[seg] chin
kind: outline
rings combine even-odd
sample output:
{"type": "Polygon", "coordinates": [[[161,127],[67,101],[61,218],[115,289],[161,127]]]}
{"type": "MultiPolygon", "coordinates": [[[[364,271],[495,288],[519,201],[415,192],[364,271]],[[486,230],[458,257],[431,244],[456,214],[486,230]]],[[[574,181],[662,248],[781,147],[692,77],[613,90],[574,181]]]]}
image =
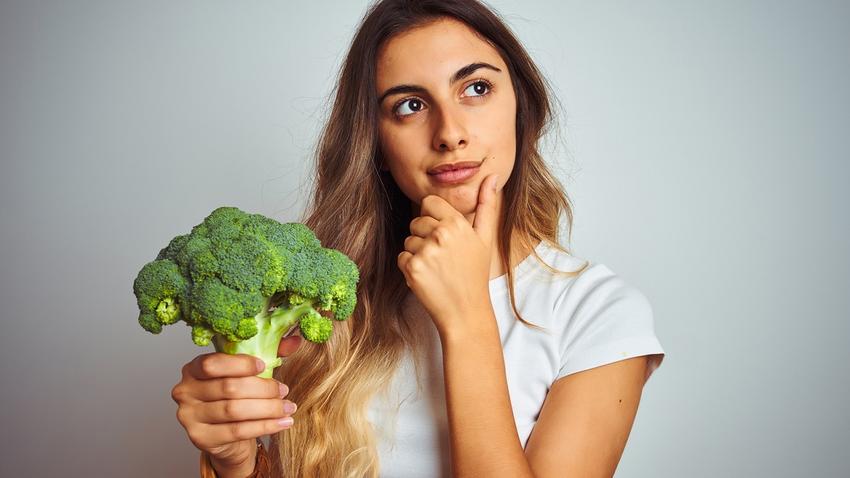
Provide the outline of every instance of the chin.
{"type": "MultiPolygon", "coordinates": [[[[427,189],[422,193],[421,198],[425,197],[429,195],[435,195],[440,197],[452,206],[456,210],[465,216],[467,216],[474,213],[477,207],[478,199],[478,192],[480,187],[480,183],[467,183],[469,184],[456,185],[446,188],[438,188],[437,190],[427,189]]],[[[421,212],[421,199],[417,205],[421,212]]]]}
{"type": "Polygon", "coordinates": [[[445,194],[439,194],[443,198],[453,206],[456,210],[464,215],[473,214],[477,208],[478,200],[477,188],[465,187],[463,188],[454,188],[445,194]]]}

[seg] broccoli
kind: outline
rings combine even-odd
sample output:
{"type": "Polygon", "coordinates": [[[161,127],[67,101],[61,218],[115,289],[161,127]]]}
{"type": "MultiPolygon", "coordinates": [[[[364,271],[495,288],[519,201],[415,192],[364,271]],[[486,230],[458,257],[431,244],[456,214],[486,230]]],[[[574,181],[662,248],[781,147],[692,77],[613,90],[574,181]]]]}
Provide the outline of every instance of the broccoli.
{"type": "Polygon", "coordinates": [[[277,352],[280,340],[299,326],[303,337],[312,342],[324,344],[332,335],[333,325],[327,315],[338,321],[346,320],[354,312],[359,271],[354,262],[338,250],[323,247],[309,227],[299,223],[281,223],[258,214],[249,214],[234,207],[219,207],[188,233],[174,237],[155,259],[142,267],[134,281],[133,288],[140,312],[138,322],[148,332],[159,335],[163,326],[183,320],[192,330],[192,339],[199,347],[212,343],[217,351],[232,354],[250,354],[263,360],[268,366],[258,377],[269,378],[282,361],[277,352]]]}

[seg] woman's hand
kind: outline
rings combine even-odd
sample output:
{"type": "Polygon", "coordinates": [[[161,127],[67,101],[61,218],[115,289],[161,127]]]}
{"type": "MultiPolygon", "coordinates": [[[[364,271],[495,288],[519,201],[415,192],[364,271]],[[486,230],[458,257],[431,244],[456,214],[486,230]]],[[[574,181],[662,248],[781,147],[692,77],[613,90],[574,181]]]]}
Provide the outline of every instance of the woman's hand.
{"type": "Polygon", "coordinates": [[[463,318],[475,316],[473,312],[490,309],[489,280],[492,242],[498,220],[495,188],[497,179],[496,175],[489,175],[480,185],[474,224],[470,224],[464,216],[441,197],[434,195],[425,196],[420,205],[420,216],[410,222],[411,235],[404,240],[404,250],[398,256],[397,263],[405,278],[408,285],[432,317],[441,336],[456,328],[471,325],[463,322],[463,318]]]}
{"type": "MultiPolygon", "coordinates": [[[[286,385],[275,380],[256,377],[261,371],[258,358],[244,354],[233,355],[217,352],[198,355],[183,367],[181,380],[172,390],[172,398],[178,404],[177,419],[186,430],[190,440],[197,448],[208,453],[215,470],[243,468],[251,472],[256,458],[256,437],[278,432],[292,425],[280,422],[294,412],[296,404],[283,399],[289,391],[286,385]],[[286,405],[291,405],[292,410],[287,410],[286,405]]],[[[296,352],[303,340],[299,335],[282,339],[277,354],[284,357],[296,352]]]]}

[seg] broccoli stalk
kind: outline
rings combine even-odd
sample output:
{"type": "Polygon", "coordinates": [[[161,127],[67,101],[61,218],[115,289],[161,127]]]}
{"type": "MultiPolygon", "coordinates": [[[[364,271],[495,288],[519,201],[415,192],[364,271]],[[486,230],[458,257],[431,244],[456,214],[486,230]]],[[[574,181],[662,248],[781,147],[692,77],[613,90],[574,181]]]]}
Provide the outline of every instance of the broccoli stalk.
{"type": "Polygon", "coordinates": [[[356,304],[356,288],[359,277],[358,266],[340,251],[323,247],[310,229],[299,223],[281,223],[257,214],[249,214],[233,207],[222,207],[215,210],[189,233],[173,238],[154,260],[144,265],[136,277],[133,288],[140,312],[138,321],[145,330],[158,335],[163,326],[181,321],[192,327],[192,340],[199,346],[213,345],[217,351],[232,354],[250,354],[263,360],[268,367],[258,376],[269,378],[282,361],[277,355],[279,341],[298,326],[305,340],[324,344],[333,332],[332,320],[345,320],[352,314],[356,304]]]}
{"type": "Polygon", "coordinates": [[[282,365],[282,358],[277,355],[279,344],[282,338],[294,330],[296,326],[300,326],[302,330],[307,329],[304,335],[318,337],[332,334],[332,325],[314,309],[312,302],[305,302],[288,308],[278,307],[257,314],[254,318],[257,323],[258,333],[249,339],[238,341],[230,341],[220,334],[215,334],[212,339],[216,351],[231,354],[250,354],[263,360],[266,364],[266,369],[257,376],[264,378],[272,378],[273,369],[282,365]]]}

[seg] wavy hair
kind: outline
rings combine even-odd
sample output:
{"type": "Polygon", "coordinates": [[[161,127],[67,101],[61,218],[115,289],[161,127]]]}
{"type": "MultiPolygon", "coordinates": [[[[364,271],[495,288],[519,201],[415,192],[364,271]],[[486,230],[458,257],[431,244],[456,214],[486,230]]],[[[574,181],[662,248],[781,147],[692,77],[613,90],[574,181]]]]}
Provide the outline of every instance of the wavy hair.
{"type": "Polygon", "coordinates": [[[486,4],[476,0],[383,0],[371,5],[361,21],[340,70],[331,110],[314,149],[314,190],[301,220],[316,233],[323,246],[341,250],[359,266],[358,304],[349,320],[336,323],[331,341],[320,346],[307,341],[276,370],[275,378],[290,385],[289,398],[299,405],[294,426],[272,436],[270,451],[277,477],[377,477],[379,472],[376,432],[367,415],[370,402],[387,389],[406,350],[412,351],[418,373],[426,331],[410,318],[403,305],[410,291],[396,262],[413,216],[410,203],[387,171],[382,171],[377,121],[379,112],[376,82],[376,60],[380,47],[395,35],[446,17],[462,21],[499,52],[509,71],[517,101],[516,126],[517,151],[514,170],[503,188],[503,209],[498,228],[500,243],[498,252],[507,275],[511,305],[518,320],[530,327],[539,327],[524,320],[515,304],[514,275],[510,265],[513,238],[552,273],[576,275],[583,271],[559,271],[546,264],[533,249],[541,240],[566,253],[570,252],[558,243],[559,218],[565,213],[569,232],[573,219],[571,203],[561,184],[546,166],[537,148],[552,119],[549,87],[526,51],[503,21],[486,4]]]}

